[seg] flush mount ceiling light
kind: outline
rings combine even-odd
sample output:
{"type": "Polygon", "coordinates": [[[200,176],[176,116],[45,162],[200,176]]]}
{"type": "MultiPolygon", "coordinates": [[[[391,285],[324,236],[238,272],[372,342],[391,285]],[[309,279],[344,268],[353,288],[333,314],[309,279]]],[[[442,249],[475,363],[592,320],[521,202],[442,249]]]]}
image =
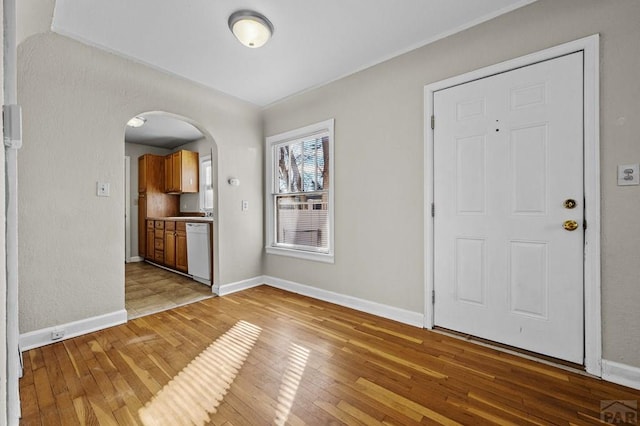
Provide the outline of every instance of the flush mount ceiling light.
{"type": "Polygon", "coordinates": [[[131,118],[127,123],[127,125],[131,127],[136,128],[143,126],[147,120],[143,117],[136,116],[136,117],[131,118]]]}
{"type": "Polygon", "coordinates": [[[257,12],[246,10],[240,10],[232,14],[229,18],[228,24],[230,29],[237,39],[244,45],[251,48],[257,48],[263,46],[269,39],[273,33],[274,28],[270,21],[265,17],[257,12]]]}

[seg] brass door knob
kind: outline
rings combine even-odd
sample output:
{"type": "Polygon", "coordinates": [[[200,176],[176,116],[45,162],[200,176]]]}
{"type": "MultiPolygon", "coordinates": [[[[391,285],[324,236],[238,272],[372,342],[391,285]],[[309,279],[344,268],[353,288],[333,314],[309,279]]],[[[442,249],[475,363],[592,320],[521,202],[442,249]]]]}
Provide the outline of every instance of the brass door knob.
{"type": "Polygon", "coordinates": [[[565,230],[572,231],[573,231],[577,229],[579,225],[578,224],[575,220],[567,220],[563,223],[563,227],[565,230]]]}

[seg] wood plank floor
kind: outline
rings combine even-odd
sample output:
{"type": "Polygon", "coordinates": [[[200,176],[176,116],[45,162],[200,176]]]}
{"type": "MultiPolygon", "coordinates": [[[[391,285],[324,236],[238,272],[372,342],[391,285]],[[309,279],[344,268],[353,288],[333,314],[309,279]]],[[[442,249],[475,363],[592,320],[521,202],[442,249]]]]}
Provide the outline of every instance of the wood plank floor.
{"type": "Polygon", "coordinates": [[[130,319],[173,308],[214,296],[210,287],[195,281],[189,278],[143,262],[125,263],[125,308],[130,319]]]}
{"type": "Polygon", "coordinates": [[[419,329],[265,286],[207,300],[130,321],[126,324],[25,352],[25,374],[20,383],[23,417],[21,425],[134,424],[291,425],[418,425],[423,424],[466,425],[501,424],[527,425],[570,424],[599,424],[601,400],[640,400],[640,392],[430,331],[419,329]]]}

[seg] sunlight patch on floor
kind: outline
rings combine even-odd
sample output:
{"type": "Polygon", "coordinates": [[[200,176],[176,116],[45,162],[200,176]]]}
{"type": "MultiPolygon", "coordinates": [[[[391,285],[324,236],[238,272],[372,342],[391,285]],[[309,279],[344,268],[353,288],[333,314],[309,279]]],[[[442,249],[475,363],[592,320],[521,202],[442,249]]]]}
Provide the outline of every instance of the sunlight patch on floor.
{"type": "Polygon", "coordinates": [[[305,369],[310,351],[302,346],[292,343],[289,349],[289,355],[287,368],[283,376],[278,397],[278,403],[276,411],[276,416],[274,423],[279,426],[285,424],[289,416],[295,397],[297,391],[305,369]]]}
{"type": "Polygon", "coordinates": [[[147,426],[156,425],[203,425],[210,421],[209,414],[215,413],[240,369],[249,355],[261,332],[261,328],[245,321],[239,321],[229,330],[215,341],[192,361],[145,405],[138,413],[143,424],[147,426]]]}

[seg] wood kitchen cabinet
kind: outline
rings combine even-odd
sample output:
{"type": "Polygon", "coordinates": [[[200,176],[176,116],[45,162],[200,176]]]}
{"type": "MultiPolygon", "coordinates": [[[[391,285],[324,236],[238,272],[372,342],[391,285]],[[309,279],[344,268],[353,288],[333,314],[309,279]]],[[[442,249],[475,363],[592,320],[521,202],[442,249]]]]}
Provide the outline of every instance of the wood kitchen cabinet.
{"type": "Polygon", "coordinates": [[[147,244],[147,252],[152,254],[148,256],[148,259],[154,262],[182,272],[188,272],[187,248],[186,222],[179,221],[146,220],[147,244]]]}
{"type": "MultiPolygon", "coordinates": [[[[171,217],[172,220],[163,220],[147,219],[145,227],[146,231],[147,251],[148,255],[147,260],[159,265],[184,273],[188,273],[189,269],[188,263],[187,242],[187,234],[186,230],[187,220],[171,217]]],[[[213,234],[212,225],[209,225],[209,240],[211,243],[213,234]]],[[[211,262],[209,276],[213,277],[213,265],[211,262]]],[[[210,253],[214,250],[211,246],[210,253]]]]}
{"type": "Polygon", "coordinates": [[[165,221],[164,224],[165,225],[164,232],[164,264],[171,268],[176,268],[176,229],[175,231],[176,222],[172,221],[165,221]]]}
{"type": "Polygon", "coordinates": [[[138,158],[138,192],[162,192],[162,188],[164,172],[164,165],[163,158],[164,157],[150,154],[146,154],[138,158]]]}
{"type": "Polygon", "coordinates": [[[188,272],[187,249],[186,222],[176,222],[175,249],[175,266],[177,270],[184,272],[188,272]]]}
{"type": "Polygon", "coordinates": [[[145,230],[145,241],[146,255],[145,257],[150,260],[154,260],[154,253],[155,237],[154,220],[149,220],[145,222],[147,222],[147,226],[145,230]]]}
{"type": "Polygon", "coordinates": [[[185,150],[180,150],[164,157],[164,191],[167,193],[197,193],[199,190],[199,153],[185,150]]]}
{"type": "Polygon", "coordinates": [[[164,263],[164,221],[158,220],[154,220],[154,254],[153,259],[158,263],[164,263]]]}
{"type": "Polygon", "coordinates": [[[146,219],[147,215],[146,210],[147,203],[146,202],[146,193],[142,192],[143,193],[139,193],[138,200],[138,256],[145,258],[147,250],[146,243],[146,231],[147,233],[146,224],[146,219]]]}
{"type": "Polygon", "coordinates": [[[139,192],[138,201],[138,255],[150,260],[157,261],[156,256],[155,237],[149,239],[150,236],[145,225],[147,217],[165,217],[176,216],[179,211],[179,195],[167,194],[164,191],[164,184],[165,168],[164,156],[160,156],[151,154],[146,154],[138,158],[138,188],[139,192]]]}

